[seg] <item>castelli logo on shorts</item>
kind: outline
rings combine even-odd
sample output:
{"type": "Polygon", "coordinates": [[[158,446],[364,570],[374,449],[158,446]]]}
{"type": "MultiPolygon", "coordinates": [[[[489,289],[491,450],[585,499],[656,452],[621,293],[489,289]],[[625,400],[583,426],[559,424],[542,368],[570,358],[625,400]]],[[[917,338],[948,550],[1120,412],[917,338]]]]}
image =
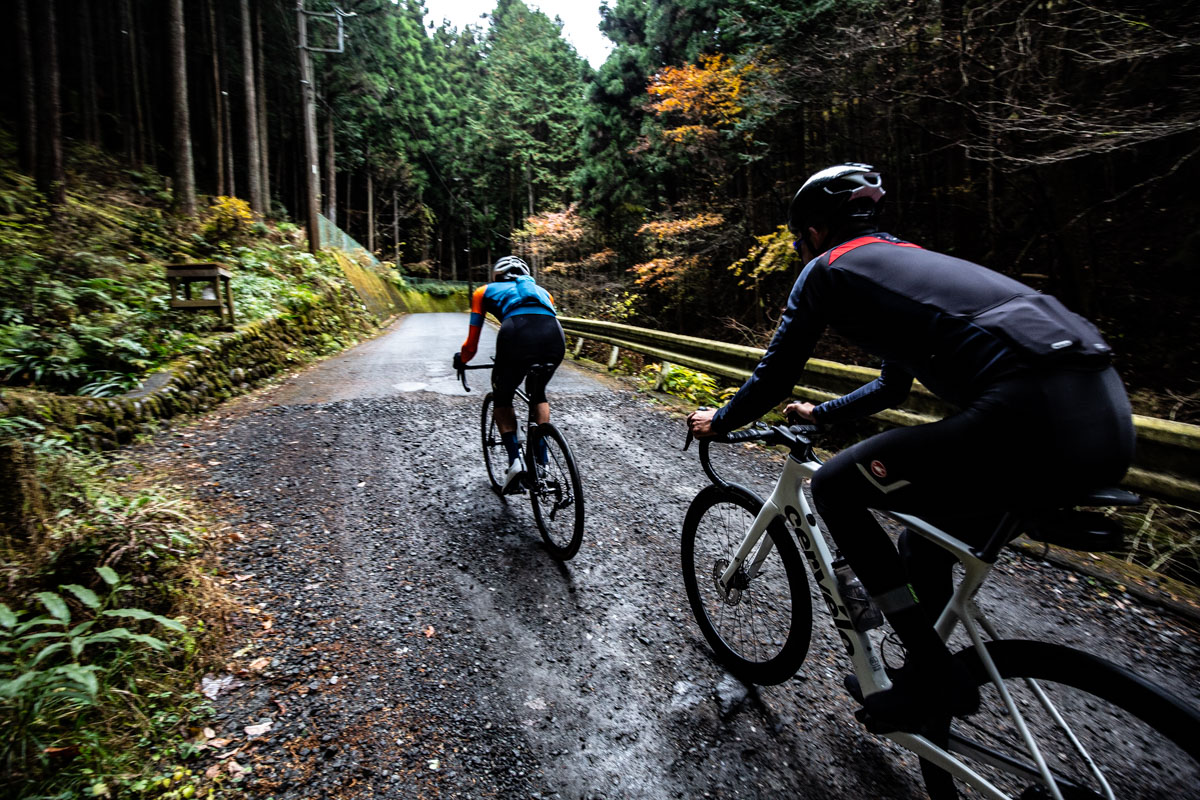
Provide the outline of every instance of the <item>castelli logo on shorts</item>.
{"type": "Polygon", "coordinates": [[[871,472],[877,477],[881,479],[886,478],[888,473],[886,466],[880,460],[875,460],[871,462],[870,467],[871,472]]]}

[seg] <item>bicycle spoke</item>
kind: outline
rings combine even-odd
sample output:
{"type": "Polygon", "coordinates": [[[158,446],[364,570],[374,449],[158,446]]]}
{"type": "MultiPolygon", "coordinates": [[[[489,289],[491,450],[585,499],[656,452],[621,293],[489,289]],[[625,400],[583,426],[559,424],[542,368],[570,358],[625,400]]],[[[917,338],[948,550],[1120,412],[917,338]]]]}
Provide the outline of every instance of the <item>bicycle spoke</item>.
{"type": "MultiPolygon", "coordinates": [[[[1004,682],[1065,800],[1097,800],[1101,798],[1200,798],[1200,762],[1170,739],[1167,732],[1195,728],[1194,717],[1126,674],[1088,655],[1064,647],[1030,642],[1003,642],[998,645],[1006,662],[999,665],[1008,679],[1004,682]]],[[[964,720],[955,720],[950,731],[950,747],[989,780],[1013,797],[1051,797],[1009,710],[1002,705],[996,688],[989,683],[981,686],[982,710],[964,720]]],[[[959,786],[962,797],[978,797],[970,788],[959,786]]],[[[1183,739],[1196,747],[1189,732],[1183,739]]],[[[989,652],[996,652],[997,645],[989,645],[989,652]]]]}

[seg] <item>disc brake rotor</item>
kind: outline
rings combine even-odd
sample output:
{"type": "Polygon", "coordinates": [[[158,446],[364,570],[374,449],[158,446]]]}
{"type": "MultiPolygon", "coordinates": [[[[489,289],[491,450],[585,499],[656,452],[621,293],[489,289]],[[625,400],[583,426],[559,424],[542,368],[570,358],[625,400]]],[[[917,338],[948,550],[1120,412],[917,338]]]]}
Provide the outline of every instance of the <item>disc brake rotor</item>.
{"type": "Polygon", "coordinates": [[[718,559],[714,563],[712,575],[713,584],[725,605],[738,605],[742,598],[743,589],[748,585],[745,576],[744,569],[740,568],[735,574],[728,589],[723,588],[720,580],[730,563],[728,559],[718,559]]]}

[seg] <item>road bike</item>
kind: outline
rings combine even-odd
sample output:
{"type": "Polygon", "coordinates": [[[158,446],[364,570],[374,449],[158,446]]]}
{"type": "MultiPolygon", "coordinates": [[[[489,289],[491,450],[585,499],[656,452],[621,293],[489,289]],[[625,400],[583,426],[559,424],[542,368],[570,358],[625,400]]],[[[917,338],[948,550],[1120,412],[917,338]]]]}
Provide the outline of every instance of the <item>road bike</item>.
{"type": "MultiPolygon", "coordinates": [[[[935,627],[945,641],[961,629],[970,644],[955,654],[981,689],[981,711],[963,719],[938,719],[914,732],[890,729],[858,709],[855,717],[870,730],[918,754],[929,797],[939,800],[968,796],[1000,800],[1200,797],[1200,713],[1181,699],[1097,654],[1039,641],[1002,638],[974,599],[1006,544],[1021,532],[1040,541],[1087,551],[1112,550],[1121,540],[1120,527],[1101,513],[1070,508],[1036,514],[1008,513],[983,547],[975,547],[912,515],[882,512],[955,555],[964,573],[935,627]]],[[[890,688],[888,647],[901,647],[856,595],[847,565],[830,547],[803,486],[821,466],[812,444],[819,431],[811,426],[757,427],[700,442],[700,460],[712,484],[699,492],[687,511],[682,533],[682,564],[687,596],[701,630],[719,662],[744,681],[766,685],[784,682],[796,672],[809,650],[813,606],[805,568],[806,561],[864,696],[890,688]],[[775,488],[765,500],[746,487],[725,480],[710,463],[710,442],[753,442],[787,447],[789,454],[775,488]]],[[[1141,498],[1119,489],[1106,489],[1081,500],[1079,507],[1131,506],[1141,498]]]]}
{"type": "MultiPolygon", "coordinates": [[[[537,424],[532,417],[533,409],[525,392],[519,386],[515,394],[528,408],[526,431],[522,432],[518,425],[518,436],[521,441],[525,470],[523,485],[530,495],[534,517],[549,554],[559,560],[568,560],[575,556],[582,543],[584,523],[584,501],[579,470],[565,437],[551,422],[537,424]]],[[[494,492],[502,497],[503,480],[510,460],[494,418],[494,397],[491,391],[484,397],[481,414],[481,432],[484,461],[490,484],[494,492]]],[[[494,368],[494,363],[464,366],[458,370],[458,376],[465,390],[471,392],[466,379],[466,370],[494,368]]],[[[530,377],[545,371],[553,371],[555,365],[534,364],[529,371],[530,377]]]]}

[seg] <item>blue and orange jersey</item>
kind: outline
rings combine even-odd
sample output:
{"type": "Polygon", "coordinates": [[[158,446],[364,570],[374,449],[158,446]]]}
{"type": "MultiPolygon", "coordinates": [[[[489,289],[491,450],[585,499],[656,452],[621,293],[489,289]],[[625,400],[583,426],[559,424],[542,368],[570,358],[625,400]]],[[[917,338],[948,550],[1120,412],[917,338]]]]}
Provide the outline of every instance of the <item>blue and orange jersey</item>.
{"type": "Polygon", "coordinates": [[[472,296],[469,334],[461,349],[463,362],[469,362],[475,355],[485,315],[490,313],[501,322],[510,317],[525,314],[538,314],[556,316],[553,297],[548,291],[536,284],[531,276],[518,276],[516,280],[490,283],[476,289],[472,296]]]}

